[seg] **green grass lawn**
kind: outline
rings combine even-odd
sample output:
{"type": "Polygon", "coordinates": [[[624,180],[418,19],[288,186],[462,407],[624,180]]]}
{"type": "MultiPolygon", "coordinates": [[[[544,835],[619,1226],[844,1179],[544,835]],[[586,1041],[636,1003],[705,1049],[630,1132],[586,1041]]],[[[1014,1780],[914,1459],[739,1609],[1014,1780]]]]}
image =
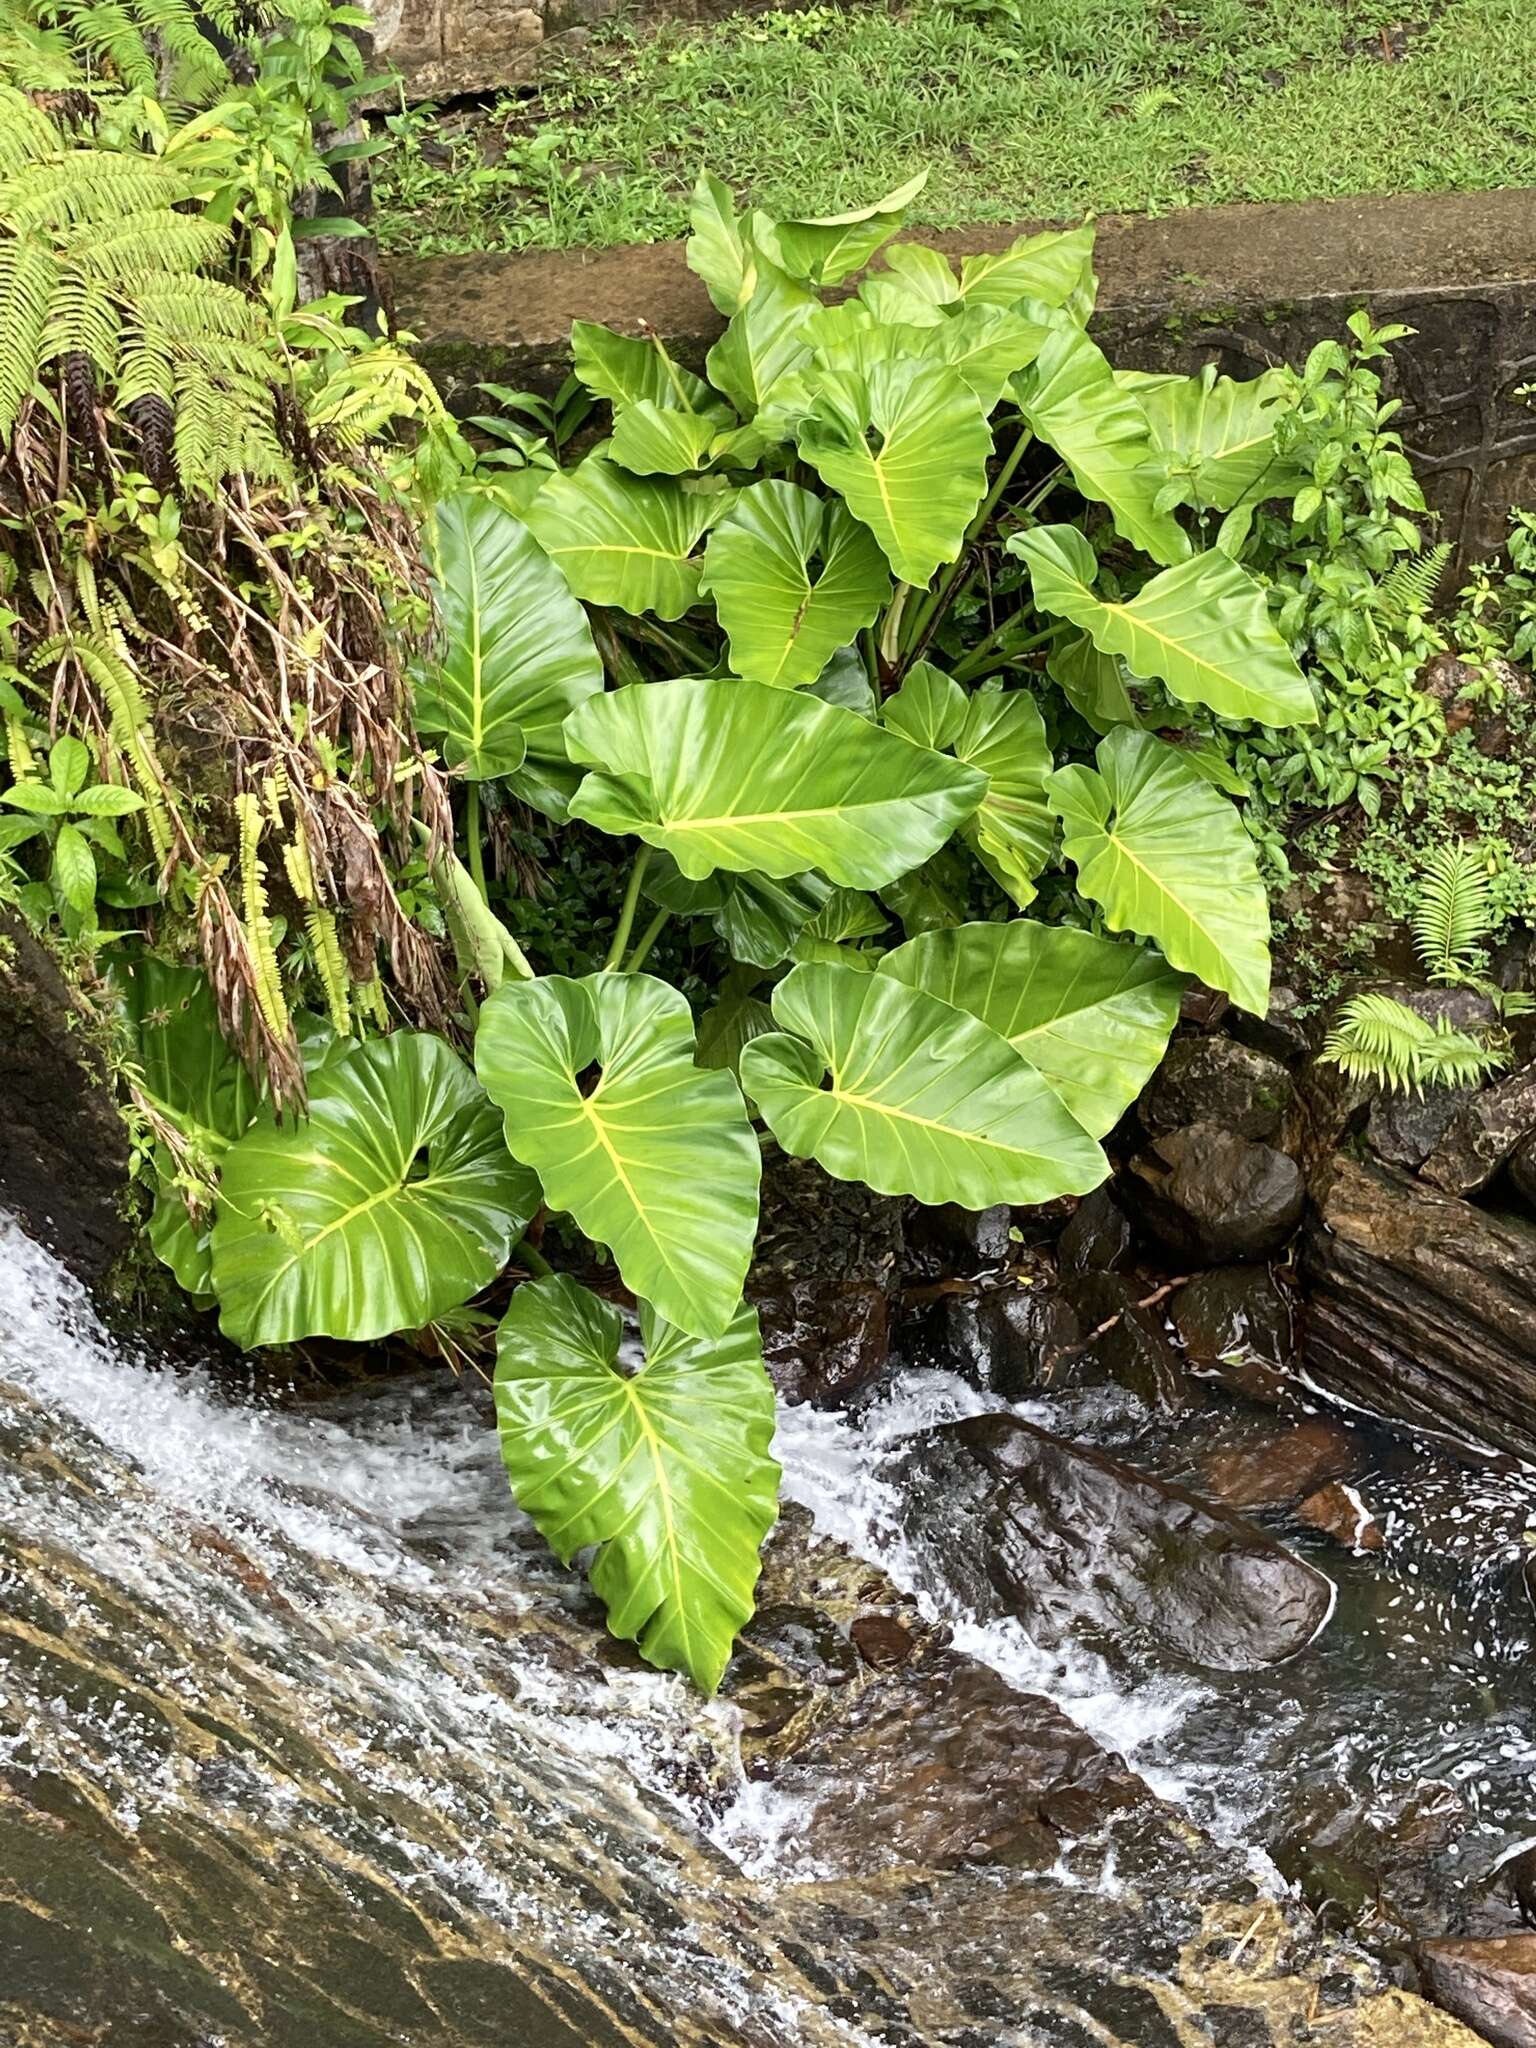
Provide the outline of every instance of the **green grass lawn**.
{"type": "Polygon", "coordinates": [[[468,125],[421,110],[392,119],[397,146],[376,161],[384,246],[414,252],[640,243],[686,232],[688,192],[703,164],[772,212],[822,213],[875,197],[926,165],[931,177],[912,219],[936,226],[1113,211],[1155,212],[1231,200],[1289,200],[1355,193],[1536,184],[1536,0],[1419,0],[1406,21],[1397,0],[1039,0],[921,0],[898,11],[866,6],[740,17],[716,26],[600,31],[575,60],[549,66],[536,88],[504,97],[468,125]]]}

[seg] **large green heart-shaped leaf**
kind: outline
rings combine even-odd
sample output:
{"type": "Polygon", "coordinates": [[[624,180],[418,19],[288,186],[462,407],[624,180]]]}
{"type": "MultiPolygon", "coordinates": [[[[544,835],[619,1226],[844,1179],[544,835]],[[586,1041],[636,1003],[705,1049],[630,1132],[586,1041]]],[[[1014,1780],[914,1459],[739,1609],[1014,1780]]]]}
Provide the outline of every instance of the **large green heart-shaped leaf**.
{"type": "Polygon", "coordinates": [[[676,481],[634,478],[612,462],[590,456],[575,469],[554,474],[527,507],[527,523],[578,598],[638,614],[650,612],[665,620],[679,619],[696,601],[699,565],[692,557],[704,535],[729,506],[729,493],[691,492],[676,481]]]}
{"type": "Polygon", "coordinates": [[[1133,395],[1118,385],[1103,352],[1079,329],[1063,321],[1049,334],[1032,368],[1022,373],[1014,385],[1029,427],[1063,457],[1082,496],[1107,507],[1121,536],[1165,565],[1185,559],[1191,543],[1171,515],[1158,509],[1155,501],[1165,479],[1145,413],[1133,395]]]}
{"type": "Polygon", "coordinates": [[[1014,308],[1027,299],[1069,311],[1081,321],[1091,312],[1095,288],[1092,270],[1094,230],[1088,226],[1068,231],[1055,231],[1020,237],[1005,252],[968,256],[962,262],[960,294],[969,303],[1014,308]]]}
{"type": "Polygon", "coordinates": [[[1181,701],[1206,705],[1226,717],[1260,720],[1271,725],[1306,723],[1317,718],[1312,691],[1272,622],[1262,586],[1226,554],[1213,548],[1154,576],[1130,603],[1107,603],[1090,588],[1098,568],[1091,546],[1075,528],[1058,524],[1015,536],[1007,546],[1028,564],[1036,605],[1085,629],[1100,652],[1123,657],[1134,675],[1161,678],[1181,701]]]}
{"type": "Polygon", "coordinates": [[[960,287],[949,260],[940,252],[920,244],[898,244],[885,250],[883,270],[866,278],[859,288],[859,298],[881,322],[934,325],[942,318],[942,308],[960,302],[960,287]]]}
{"type": "Polygon", "coordinates": [[[745,419],[757,415],[811,358],[804,327],[820,303],[813,294],[790,279],[772,263],[760,262],[750,297],[730,321],[725,333],[709,352],[705,363],[712,383],[729,398],[745,419]]]}
{"type": "Polygon", "coordinates": [[[1182,501],[1200,509],[1228,511],[1243,499],[1260,499],[1289,494],[1304,480],[1277,454],[1274,441],[1275,407],[1284,387],[1285,371],[1273,370],[1245,382],[1217,376],[1213,365],[1199,375],[1158,380],[1138,389],[1135,394],[1149,422],[1167,481],[1182,484],[1182,501]]]}
{"type": "Polygon", "coordinates": [[[762,1361],[756,1313],[743,1306],[723,1334],[705,1341],[686,1335],[641,1305],[642,1369],[621,1361],[622,1320],[618,1311],[563,1275],[519,1288],[499,1329],[495,1400],[502,1455],[518,1502],[565,1564],[588,1545],[598,1547],[589,1575],[616,1638],[635,1641],[648,1663],[685,1672],[708,1694],[719,1684],[735,1635],[752,1613],[761,1543],[775,1520],[779,1468],[771,1456],[776,1404],[762,1361]]]}
{"type": "Polygon", "coordinates": [[[731,664],[737,675],[783,688],[816,682],[834,653],[873,621],[891,593],[886,563],[872,535],[841,506],[784,481],[770,480],[743,490],[709,537],[699,589],[713,598],[730,646],[731,664]]]}
{"type": "Polygon", "coordinates": [[[761,225],[757,238],[787,273],[817,285],[836,285],[865,265],[901,224],[907,207],[926,184],[927,169],[868,206],[829,216],[761,225]]]}
{"type": "Polygon", "coordinates": [[[757,283],[757,254],[736,213],[730,191],[717,176],[706,170],[697,179],[690,207],[691,234],[687,244],[687,264],[704,283],[718,312],[728,320],[749,301],[757,283]]]}
{"type": "Polygon", "coordinates": [[[1080,764],[1057,770],[1048,782],[1049,799],[1064,825],[1064,854],[1077,870],[1080,891],[1100,905],[1111,928],[1153,938],[1173,965],[1230,994],[1241,1007],[1262,1015],[1267,1007],[1269,973],[1267,900],[1250,840],[1236,811],[1170,746],[1147,733],[1119,727],[1097,749],[1098,772],[1080,764]]]}
{"type": "Polygon", "coordinates": [[[572,813],[610,833],[631,833],[671,853],[683,875],[698,880],[721,868],[785,877],[816,868],[833,882],[859,888],[879,887],[935,852],[987,792],[984,776],[940,755],[916,747],[856,714],[803,694],[736,679],[688,680],[633,686],[590,700],[568,721],[565,737],[573,758],[594,766],[572,802],[572,813]]]}
{"type": "Polygon", "coordinates": [[[829,373],[800,432],[800,453],[874,534],[899,579],[925,587],[939,566],[957,559],[969,523],[985,492],[992,438],[981,403],[952,366],[917,359],[873,362],[866,375],[829,373]]]}
{"type": "MultiPolygon", "coordinates": [[[[147,1092],[171,1116],[194,1152],[212,1169],[229,1146],[245,1132],[260,1107],[259,1087],[221,1033],[212,988],[202,970],[145,957],[120,964],[115,972],[133,1051],[147,1092]]],[[[211,1214],[195,1221],[180,1190],[173,1184],[174,1166],[168,1150],[156,1146],[157,1188],[147,1234],[154,1250],[187,1294],[202,1298],[212,1293],[211,1214]]]]}
{"type": "Polygon", "coordinates": [[[1118,724],[1140,724],[1140,716],[1129,692],[1129,673],[1119,657],[1099,651],[1088,634],[1080,632],[1050,648],[1047,658],[1047,672],[1082,718],[1102,736],[1118,724]]]}
{"type": "Polygon", "coordinates": [[[1051,330],[1046,324],[1000,308],[985,306],[959,307],[924,318],[925,308],[916,306],[919,322],[883,317],[859,301],[845,301],[817,312],[805,326],[822,371],[864,377],[876,363],[924,361],[951,368],[977,399],[985,415],[992,412],[1009,378],[1034,361],[1051,330]]]}
{"type": "Polygon", "coordinates": [[[569,1212],[588,1237],[609,1247],[627,1285],[680,1327],[700,1336],[718,1336],[736,1315],[755,1232],[761,1156],[734,1079],[695,1066],[693,1019],[682,993],[648,975],[599,973],[577,981],[558,976],[503,986],[480,1009],[475,1064],[486,1089],[504,1114],[506,1147],[539,1175],[549,1205],[569,1212]]]}
{"type": "Polygon", "coordinates": [[[979,1209],[998,1203],[1037,1203],[1096,1186],[1108,1170],[1104,1155],[1033,1066],[979,1019],[895,978],[836,965],[809,964],[794,969],[773,991],[773,1012],[781,1032],[754,1040],[741,1054],[742,1083],[785,1150],[814,1158],[835,1177],[862,1182],[878,1192],[979,1209]]]}
{"type": "Polygon", "coordinates": [[[948,749],[965,726],[970,701],[962,687],[930,662],[914,662],[900,688],[885,701],[880,711],[883,722],[918,745],[934,749],[948,749]]]}
{"type": "Polygon", "coordinates": [[[530,756],[536,764],[565,764],[562,721],[577,704],[603,688],[603,672],[583,610],[522,519],[487,493],[465,490],[441,502],[435,514],[436,581],[444,640],[442,659],[426,667],[415,684],[415,718],[424,734],[442,737],[445,763],[473,780],[514,775],[530,756]]]}
{"type": "Polygon", "coordinates": [[[642,402],[699,414],[722,410],[720,400],[704,380],[673,362],[658,337],[643,339],[624,336],[600,324],[577,320],[571,327],[572,360],[576,376],[594,396],[608,400],[615,410],[642,402]]]}
{"type": "Polygon", "coordinates": [[[957,759],[987,774],[987,791],[966,829],[980,858],[1015,903],[1024,908],[1035,896],[1034,879],[1048,861],[1055,835],[1054,817],[1045,798],[1045,779],[1053,765],[1039,708],[1029,691],[984,689],[970,697],[965,719],[952,745],[957,759]]]}
{"type": "Polygon", "coordinates": [[[923,935],[887,954],[877,970],[970,1012],[1000,1034],[1049,1081],[1070,1112],[1094,1138],[1104,1136],[1138,1096],[1160,1060],[1178,1016],[1183,980],[1157,953],[1076,930],[1017,920],[1006,923],[972,923],[923,935]]]}
{"type": "Polygon", "coordinates": [[[421,1325],[463,1302],[495,1278],[540,1199],[534,1176],[508,1156],[495,1107],[443,1040],[426,1033],[401,1032],[362,1047],[340,1064],[327,1065],[313,1080],[308,1119],[296,1128],[254,1125],[225,1155],[212,1243],[213,1275],[223,1333],[245,1348],[321,1335],[362,1342],[421,1325]]]}

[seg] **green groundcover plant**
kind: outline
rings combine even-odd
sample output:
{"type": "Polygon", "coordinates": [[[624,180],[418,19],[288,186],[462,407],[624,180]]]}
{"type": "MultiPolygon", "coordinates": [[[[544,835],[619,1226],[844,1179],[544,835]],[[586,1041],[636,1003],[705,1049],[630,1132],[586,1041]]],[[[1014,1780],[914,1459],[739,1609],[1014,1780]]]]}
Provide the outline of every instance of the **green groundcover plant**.
{"type": "MultiPolygon", "coordinates": [[[[577,325],[574,376],[596,406],[579,460],[508,428],[494,459],[404,477],[428,550],[436,627],[407,626],[411,727],[345,725],[320,763],[236,789],[227,926],[253,944],[278,1039],[302,1062],[305,1108],[233,1052],[220,991],[167,947],[123,946],[116,974],[155,1191],[152,1243],[241,1347],[453,1327],[505,1272],[520,1275],[499,1330],[495,1396],[505,1462],[519,1500],[562,1558],[586,1551],[614,1633],[711,1690],[751,1609],[761,1541],[775,1518],[774,1414],[755,1312],[746,1300],[765,1138],[836,1177],[925,1203],[1030,1204],[1092,1189],[1109,1171],[1102,1143],[1157,1065],[1191,976],[1262,1012],[1269,980],[1267,899],[1211,721],[1282,728],[1315,720],[1315,699],[1239,550],[1258,503],[1301,487],[1274,443],[1274,383],[1117,373],[1085,330],[1094,295],[1091,230],[1041,234],[961,265],[893,238],[916,186],[829,220],[744,217],[710,175],[698,182],[688,256],[727,323],[698,375],[650,339],[577,325]],[[346,999],[376,968],[342,957],[362,892],[314,929],[323,889],[308,855],[262,856],[337,777],[393,894],[450,941],[458,975],[439,1027],[383,1029],[382,1003],[346,999]],[[511,817],[536,818],[558,845],[612,840],[622,876],[601,965],[539,975],[488,884],[511,817]],[[548,1214],[601,1250],[638,1312],[634,1336],[612,1302],[550,1269],[525,1233],[548,1214]],[[714,934],[712,985],[650,972],[679,925],[714,934]],[[389,791],[412,776],[452,801],[403,820],[389,791]]],[[[88,851],[147,823],[92,777],[112,756],[108,744],[22,763],[8,811],[76,925],[93,917],[88,851]]]]}

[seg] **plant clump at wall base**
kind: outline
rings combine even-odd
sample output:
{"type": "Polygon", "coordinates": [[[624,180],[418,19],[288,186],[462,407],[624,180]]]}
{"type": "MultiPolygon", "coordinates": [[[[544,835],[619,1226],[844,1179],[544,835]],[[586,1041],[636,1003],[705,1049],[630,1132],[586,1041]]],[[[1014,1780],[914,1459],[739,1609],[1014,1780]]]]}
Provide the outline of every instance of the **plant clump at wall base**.
{"type": "MultiPolygon", "coordinates": [[[[550,410],[505,392],[471,429],[453,423],[405,356],[337,300],[298,305],[287,199],[251,180],[232,110],[214,175],[198,114],[153,154],[115,102],[54,114],[7,87],[20,117],[0,252],[64,303],[81,257],[63,187],[115,192],[152,250],[232,331],[188,343],[166,313],[176,291],[136,266],[103,288],[113,319],[71,351],[13,331],[4,479],[27,513],[4,625],[6,891],[56,947],[115,1040],[151,1239],[183,1288],[244,1348],[403,1335],[452,1359],[494,1358],[498,1427],[513,1490],[559,1553],[585,1552],[613,1632],[712,1689],[748,1614],[777,1491],[758,1315],[746,1301],[766,1145],[886,1196],[978,1211],[1085,1195],[1110,1169],[1103,1142],[1154,1071],[1192,982],[1259,1018],[1269,1002],[1269,912],[1237,755],[1269,734],[1316,731],[1339,684],[1246,560],[1266,506],[1307,527],[1309,407],[1348,372],[1345,355],[1248,382],[1121,373],[1086,332],[1096,290],[1091,229],[1033,235],[959,267],[897,235],[919,184],[823,218],[745,214],[709,173],[697,182],[689,256],[726,324],[699,376],[651,340],[578,324],[573,388],[550,410]],[[215,399],[248,421],[225,461],[197,426],[215,399]]],[[[1398,472],[1389,558],[1419,545],[1398,472]]]]}

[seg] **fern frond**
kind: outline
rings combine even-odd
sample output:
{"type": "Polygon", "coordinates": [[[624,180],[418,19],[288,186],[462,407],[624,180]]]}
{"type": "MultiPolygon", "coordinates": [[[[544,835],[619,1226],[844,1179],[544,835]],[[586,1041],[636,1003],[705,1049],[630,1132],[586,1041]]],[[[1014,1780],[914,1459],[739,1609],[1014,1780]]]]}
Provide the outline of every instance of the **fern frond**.
{"type": "Polygon", "coordinates": [[[265,880],[266,869],[259,852],[264,823],[261,805],[254,793],[242,792],[234,799],[239,829],[239,870],[241,878],[243,921],[254,971],[254,995],[264,1023],[274,1040],[287,1040],[291,1019],[283,993],[272,923],[268,913],[265,880]]]}
{"type": "Polygon", "coordinates": [[[1470,1086],[1507,1064],[1507,1055],[1498,1047],[1485,1044],[1439,1017],[1433,1024],[1396,999],[1379,992],[1369,992],[1350,999],[1337,1014],[1319,1057],[1324,1063],[1336,1065],[1353,1079],[1395,1091],[1421,1093],[1426,1086],[1470,1086]]]}
{"type": "Polygon", "coordinates": [[[1450,542],[1440,542],[1422,553],[1400,560],[1376,587],[1371,599],[1372,608],[1390,626],[1402,626],[1411,618],[1424,616],[1429,612],[1453,550],[1450,542]]]}
{"type": "Polygon", "coordinates": [[[7,180],[26,165],[46,158],[64,148],[63,137],[54,122],[21,91],[8,84],[0,83],[0,180],[7,180]]]}
{"type": "Polygon", "coordinates": [[[340,944],[335,914],[324,906],[314,905],[305,911],[304,924],[313,955],[315,968],[323,990],[331,1023],[339,1036],[350,1036],[353,1025],[345,963],[340,944]]]}
{"type": "Polygon", "coordinates": [[[1463,842],[1435,849],[1426,861],[1410,923],[1415,948],[1430,979],[1448,984],[1464,979],[1475,965],[1477,950],[1492,928],[1493,914],[1488,877],[1484,866],[1463,842]]]}

